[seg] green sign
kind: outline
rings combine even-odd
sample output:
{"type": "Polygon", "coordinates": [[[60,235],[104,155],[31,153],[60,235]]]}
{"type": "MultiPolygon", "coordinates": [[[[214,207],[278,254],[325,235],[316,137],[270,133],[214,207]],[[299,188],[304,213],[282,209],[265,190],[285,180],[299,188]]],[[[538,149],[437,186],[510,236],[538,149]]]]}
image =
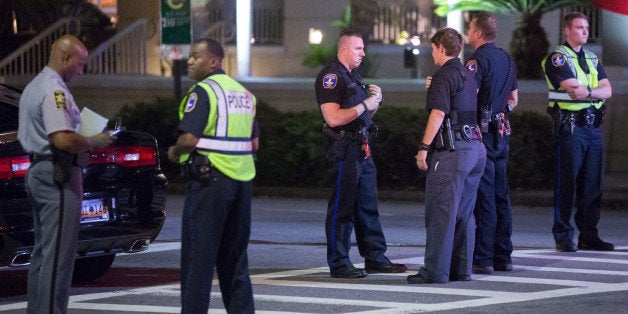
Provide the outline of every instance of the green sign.
{"type": "Polygon", "coordinates": [[[191,31],[190,0],[161,0],[161,16],[162,44],[166,45],[177,44],[191,44],[191,31]]]}

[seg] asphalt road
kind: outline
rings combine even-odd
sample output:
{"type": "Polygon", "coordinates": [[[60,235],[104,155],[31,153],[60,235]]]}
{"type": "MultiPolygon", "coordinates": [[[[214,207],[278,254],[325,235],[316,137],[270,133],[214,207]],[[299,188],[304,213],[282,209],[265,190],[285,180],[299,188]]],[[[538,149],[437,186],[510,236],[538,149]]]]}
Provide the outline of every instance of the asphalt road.
{"type": "MultiPolygon", "coordinates": [[[[375,275],[353,280],[330,278],[325,259],[324,222],[326,199],[255,198],[253,202],[253,220],[249,256],[257,313],[408,313],[427,312],[478,313],[626,313],[628,303],[628,211],[604,211],[599,226],[602,239],[615,243],[617,250],[613,252],[580,251],[573,253],[555,252],[551,234],[552,208],[514,206],[513,214],[514,271],[486,275],[473,275],[473,281],[425,285],[408,285],[404,277],[415,272],[423,263],[425,236],[423,203],[414,202],[380,202],[381,220],[389,247],[387,255],[394,261],[408,264],[410,270],[405,274],[375,275]]],[[[69,313],[180,313],[179,278],[180,219],[183,197],[176,195],[168,198],[168,217],[160,235],[147,252],[119,255],[108,273],[93,283],[73,287],[69,313]]],[[[26,271],[19,270],[0,270],[0,312],[23,313],[26,305],[25,287],[26,271]]],[[[224,313],[218,285],[213,289],[210,313],[224,313]]],[[[364,261],[353,247],[351,260],[359,267],[364,261]]]]}

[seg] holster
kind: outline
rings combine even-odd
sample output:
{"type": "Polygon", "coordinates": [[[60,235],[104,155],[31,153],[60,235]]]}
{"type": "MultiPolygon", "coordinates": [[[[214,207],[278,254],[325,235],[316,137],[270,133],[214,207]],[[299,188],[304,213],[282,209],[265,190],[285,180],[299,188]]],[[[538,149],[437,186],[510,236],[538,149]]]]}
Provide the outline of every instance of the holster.
{"type": "Polygon", "coordinates": [[[350,139],[348,133],[344,131],[337,132],[332,129],[325,122],[323,125],[323,145],[325,157],[328,161],[335,162],[340,161],[345,159],[346,155],[346,149],[348,145],[350,139]]]}
{"type": "Polygon", "coordinates": [[[454,131],[451,125],[451,119],[446,116],[436,136],[434,143],[436,150],[441,151],[447,150],[451,151],[455,151],[455,138],[454,131]]]}
{"type": "Polygon", "coordinates": [[[190,180],[199,181],[204,181],[209,180],[211,171],[211,163],[207,156],[198,153],[195,151],[191,153],[188,159],[184,164],[182,168],[185,176],[187,176],[190,180]]]}
{"type": "Polygon", "coordinates": [[[598,128],[597,127],[601,126],[606,118],[607,110],[607,108],[605,104],[603,104],[600,108],[595,115],[594,127],[598,128]]]}
{"type": "Polygon", "coordinates": [[[562,125],[563,115],[562,111],[559,109],[557,105],[553,106],[555,107],[547,107],[547,109],[546,109],[548,113],[552,119],[553,125],[553,132],[555,135],[559,133],[562,125]]]}
{"type": "Polygon", "coordinates": [[[65,185],[70,181],[71,177],[71,167],[76,164],[76,154],[74,154],[58,149],[51,144],[50,148],[52,152],[53,170],[53,180],[56,184],[61,185],[65,185]]]}

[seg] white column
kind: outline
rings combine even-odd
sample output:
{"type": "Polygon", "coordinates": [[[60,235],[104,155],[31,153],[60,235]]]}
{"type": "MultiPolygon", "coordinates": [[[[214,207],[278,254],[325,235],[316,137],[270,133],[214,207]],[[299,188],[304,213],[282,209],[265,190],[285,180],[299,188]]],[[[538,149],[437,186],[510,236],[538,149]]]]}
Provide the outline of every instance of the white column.
{"type": "Polygon", "coordinates": [[[236,0],[236,49],[238,78],[250,77],[251,43],[250,43],[252,23],[252,0],[236,0]]]}
{"type": "MultiPolygon", "coordinates": [[[[456,11],[450,11],[447,16],[447,27],[453,28],[459,32],[464,35],[463,20],[462,15],[462,11],[458,10],[454,10],[456,11]]],[[[460,1],[461,0],[448,0],[448,4],[450,7],[456,3],[460,1]]],[[[460,59],[464,61],[464,50],[465,49],[461,50],[460,55],[459,54],[460,59]]]]}

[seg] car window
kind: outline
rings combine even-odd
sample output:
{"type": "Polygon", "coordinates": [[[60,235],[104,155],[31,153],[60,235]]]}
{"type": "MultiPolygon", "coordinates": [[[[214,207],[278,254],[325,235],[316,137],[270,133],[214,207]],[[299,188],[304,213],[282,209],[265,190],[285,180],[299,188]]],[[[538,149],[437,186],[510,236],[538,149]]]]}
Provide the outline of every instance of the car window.
{"type": "Polygon", "coordinates": [[[19,105],[19,98],[21,94],[19,90],[3,84],[0,84],[0,133],[5,132],[12,131],[16,131],[18,127],[19,105]]]}

